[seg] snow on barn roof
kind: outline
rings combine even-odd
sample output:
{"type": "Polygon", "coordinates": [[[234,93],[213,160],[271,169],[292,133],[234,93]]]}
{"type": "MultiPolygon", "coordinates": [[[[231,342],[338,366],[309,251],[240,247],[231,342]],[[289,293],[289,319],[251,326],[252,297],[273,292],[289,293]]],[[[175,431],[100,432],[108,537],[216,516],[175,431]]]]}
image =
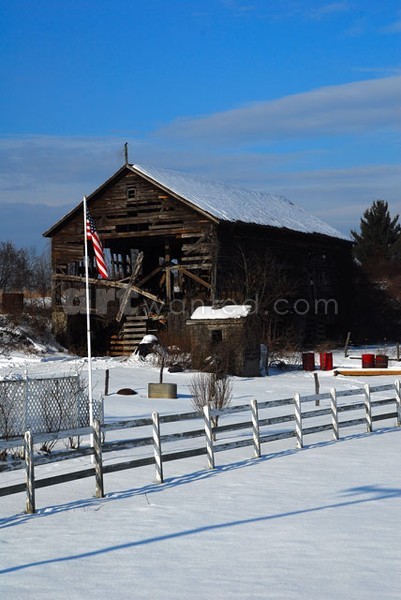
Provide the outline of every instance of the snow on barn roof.
{"type": "Polygon", "coordinates": [[[202,178],[182,172],[134,164],[131,168],[138,173],[150,179],[219,220],[233,222],[237,221],[293,230],[305,233],[316,233],[346,240],[350,239],[337,230],[282,196],[260,191],[255,191],[236,187],[222,182],[208,181],[202,178]]]}
{"type": "Polygon", "coordinates": [[[197,307],[189,319],[193,320],[206,319],[208,320],[223,319],[237,319],[247,317],[251,310],[251,305],[228,305],[219,308],[210,306],[201,306],[197,307]]]}

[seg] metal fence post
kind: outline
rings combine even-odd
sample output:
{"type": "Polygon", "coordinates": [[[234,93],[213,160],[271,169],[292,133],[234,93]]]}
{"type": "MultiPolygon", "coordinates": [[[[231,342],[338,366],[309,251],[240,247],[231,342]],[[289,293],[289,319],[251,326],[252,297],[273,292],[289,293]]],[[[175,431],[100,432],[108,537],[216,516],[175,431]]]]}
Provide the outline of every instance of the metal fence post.
{"type": "Polygon", "coordinates": [[[103,474],[102,463],[101,433],[101,427],[99,419],[95,419],[93,426],[93,438],[94,462],[95,472],[96,490],[95,494],[97,498],[103,498],[104,496],[103,474]]]}
{"type": "Polygon", "coordinates": [[[33,441],[33,437],[31,431],[26,431],[24,436],[25,454],[26,483],[26,513],[31,514],[35,513],[35,489],[34,466],[33,441]]]}
{"type": "Polygon", "coordinates": [[[27,431],[30,426],[28,422],[28,407],[29,399],[28,378],[28,372],[26,369],[24,372],[24,420],[23,431],[27,431]]]}

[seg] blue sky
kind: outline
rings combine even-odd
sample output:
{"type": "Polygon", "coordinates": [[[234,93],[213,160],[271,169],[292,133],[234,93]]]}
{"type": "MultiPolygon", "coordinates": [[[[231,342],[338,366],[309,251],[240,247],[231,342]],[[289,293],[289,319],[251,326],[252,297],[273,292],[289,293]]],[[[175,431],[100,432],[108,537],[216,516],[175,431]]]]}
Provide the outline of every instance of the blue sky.
{"type": "Polygon", "coordinates": [[[399,1],[235,0],[27,0],[0,0],[0,68],[1,72],[0,121],[0,240],[12,239],[18,245],[41,245],[41,233],[122,166],[124,141],[129,143],[129,162],[183,170],[212,179],[283,195],[345,232],[358,225],[363,210],[379,197],[388,201],[392,213],[401,212],[399,135],[401,86],[400,52],[401,8],[399,1]]]}

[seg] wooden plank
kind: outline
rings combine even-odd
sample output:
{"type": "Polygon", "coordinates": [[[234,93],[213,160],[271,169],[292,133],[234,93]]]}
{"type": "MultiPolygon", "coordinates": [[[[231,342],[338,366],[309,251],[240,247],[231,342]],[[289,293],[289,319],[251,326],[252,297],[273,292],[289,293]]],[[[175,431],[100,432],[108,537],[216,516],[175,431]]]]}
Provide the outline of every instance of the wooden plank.
{"type": "Polygon", "coordinates": [[[236,431],[244,429],[250,430],[252,426],[252,421],[248,421],[246,422],[235,423],[224,425],[220,425],[214,429],[215,433],[225,433],[231,431],[236,431]]]}
{"type": "Polygon", "coordinates": [[[25,492],[26,490],[26,482],[19,484],[14,484],[10,486],[0,488],[0,497],[11,495],[18,493],[25,492]]]}
{"type": "Polygon", "coordinates": [[[110,431],[126,429],[141,427],[152,426],[152,419],[149,417],[142,418],[138,418],[133,420],[129,420],[117,421],[113,423],[105,423],[103,426],[103,431],[107,432],[110,431]]]}
{"type": "Polygon", "coordinates": [[[387,369],[373,368],[371,369],[336,369],[333,374],[335,375],[352,376],[380,376],[384,375],[389,376],[401,376],[401,369],[395,369],[389,368],[387,369]]]}
{"type": "Polygon", "coordinates": [[[371,405],[372,407],[388,405],[394,404],[396,399],[395,398],[390,398],[378,400],[371,400],[371,405]]]}
{"type": "Polygon", "coordinates": [[[355,403],[348,405],[342,405],[338,406],[338,411],[339,413],[353,411],[359,410],[363,408],[364,408],[364,402],[357,402],[359,403],[355,403]]]}
{"type": "Polygon", "coordinates": [[[375,422],[379,421],[384,420],[392,419],[397,417],[397,413],[395,410],[394,412],[388,413],[384,413],[372,416],[372,421],[375,422]]]}
{"type": "Polygon", "coordinates": [[[140,269],[143,261],[144,253],[140,252],[136,258],[136,262],[128,283],[127,284],[127,288],[121,300],[120,305],[118,312],[116,316],[116,321],[120,322],[129,299],[132,292],[134,282],[137,278],[140,269]]]}
{"type": "Polygon", "coordinates": [[[145,437],[141,438],[134,439],[105,442],[102,447],[103,453],[142,447],[147,446],[153,446],[153,437],[145,437]]]}
{"type": "MultiPolygon", "coordinates": [[[[104,286],[109,287],[126,288],[126,284],[122,283],[117,280],[110,280],[89,278],[88,280],[89,284],[104,286]]],[[[164,301],[152,294],[134,285],[131,285],[131,290],[138,292],[138,294],[142,295],[160,304],[165,305],[164,301]]],[[[69,276],[61,275],[55,275],[59,281],[70,282],[78,282],[84,285],[85,281],[84,277],[77,276],[67,275],[69,276]]]]}
{"type": "Polygon", "coordinates": [[[260,427],[264,426],[268,426],[278,424],[295,421],[295,417],[293,413],[288,415],[284,415],[277,417],[272,417],[265,419],[260,419],[259,421],[259,425],[260,427]]]}
{"type": "Polygon", "coordinates": [[[232,442],[216,444],[214,447],[214,451],[216,452],[220,452],[238,448],[243,447],[245,447],[253,445],[253,438],[249,437],[251,438],[238,440],[232,442]]]}
{"type": "Polygon", "coordinates": [[[175,452],[168,453],[163,455],[163,461],[165,462],[183,459],[186,458],[204,455],[207,454],[207,450],[204,446],[200,448],[197,448],[188,450],[184,450],[175,452]]]}
{"type": "Polygon", "coordinates": [[[149,456],[151,457],[146,457],[132,460],[119,463],[104,465],[103,470],[104,474],[117,472],[129,469],[136,468],[149,465],[154,465],[154,456],[149,456]]]}
{"type": "Polygon", "coordinates": [[[157,267],[142,279],[139,282],[138,280],[137,286],[140,287],[150,279],[159,273],[164,269],[164,262],[163,264],[158,267],[157,267]]]}
{"type": "Polygon", "coordinates": [[[359,419],[355,419],[344,421],[340,421],[339,424],[342,427],[340,428],[351,427],[362,424],[366,424],[366,419],[364,418],[357,418],[359,419]]]}
{"type": "MultiPolygon", "coordinates": [[[[204,428],[203,430],[192,430],[188,431],[169,434],[164,434],[166,435],[161,436],[161,443],[168,443],[176,441],[180,441],[188,439],[194,439],[198,437],[203,437],[205,434],[204,428]]],[[[161,422],[161,417],[160,420],[161,422]]]]}
{"type": "Polygon", "coordinates": [[[23,437],[19,437],[12,440],[0,440],[0,451],[12,448],[21,447],[24,445],[24,439],[23,437]]]}
{"type": "Polygon", "coordinates": [[[260,439],[261,443],[266,443],[279,440],[288,439],[296,436],[294,429],[289,431],[281,432],[280,433],[272,434],[262,435],[260,439]]]}
{"type": "Polygon", "coordinates": [[[332,424],[330,423],[328,424],[324,424],[316,426],[307,427],[303,428],[303,435],[307,435],[316,433],[324,431],[332,430],[332,424]]]}
{"type": "Polygon", "coordinates": [[[304,411],[302,415],[303,419],[329,415],[331,414],[331,409],[329,408],[322,408],[324,409],[320,409],[312,411],[304,411]]]}
{"type": "Polygon", "coordinates": [[[36,480],[35,485],[36,489],[42,488],[78,480],[86,478],[95,476],[95,471],[94,467],[90,468],[72,472],[66,473],[45,478],[36,480]]]}
{"type": "Polygon", "coordinates": [[[196,281],[196,282],[209,289],[211,289],[212,285],[208,283],[196,275],[192,273],[185,268],[181,265],[177,265],[177,267],[182,273],[196,281]]]}

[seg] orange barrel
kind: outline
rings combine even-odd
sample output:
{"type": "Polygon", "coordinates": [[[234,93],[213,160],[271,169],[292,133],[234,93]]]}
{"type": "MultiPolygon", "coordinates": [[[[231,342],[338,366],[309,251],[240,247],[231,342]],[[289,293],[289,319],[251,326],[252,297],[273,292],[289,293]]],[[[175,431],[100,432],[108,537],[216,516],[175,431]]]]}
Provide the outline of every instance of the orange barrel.
{"type": "Polygon", "coordinates": [[[388,368],[388,356],[386,355],[376,355],[375,360],[375,366],[378,368],[388,368]]]}
{"type": "Polygon", "coordinates": [[[315,370],[315,357],[313,352],[305,352],[307,353],[302,353],[302,358],[303,370],[306,371],[311,371],[315,370]]]}
{"type": "Polygon", "coordinates": [[[374,368],[375,366],[375,355],[373,354],[362,354],[362,368],[374,368]]]}
{"type": "Polygon", "coordinates": [[[325,371],[332,370],[333,368],[333,356],[331,352],[321,352],[320,355],[320,369],[325,371]]]}

